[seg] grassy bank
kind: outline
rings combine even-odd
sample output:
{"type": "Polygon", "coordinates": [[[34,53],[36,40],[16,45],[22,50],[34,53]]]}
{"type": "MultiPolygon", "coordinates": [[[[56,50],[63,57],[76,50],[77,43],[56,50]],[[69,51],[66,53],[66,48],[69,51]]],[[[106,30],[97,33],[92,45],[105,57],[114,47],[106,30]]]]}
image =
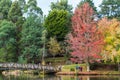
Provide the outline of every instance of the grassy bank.
{"type": "Polygon", "coordinates": [[[89,72],[87,72],[86,67],[86,65],[84,64],[74,64],[70,65],[63,65],[62,68],[61,72],[58,72],[57,75],[77,75],[75,74],[82,75],[120,75],[120,72],[119,71],[109,70],[104,70],[106,69],[102,70],[92,70],[89,72]],[[77,67],[82,67],[82,71],[81,71],[78,69],[75,68],[77,67]]]}
{"type": "Polygon", "coordinates": [[[80,71],[80,69],[76,69],[76,67],[82,67],[82,71],[86,71],[86,64],[73,64],[71,65],[63,65],[62,68],[62,72],[73,72],[80,71]]]}

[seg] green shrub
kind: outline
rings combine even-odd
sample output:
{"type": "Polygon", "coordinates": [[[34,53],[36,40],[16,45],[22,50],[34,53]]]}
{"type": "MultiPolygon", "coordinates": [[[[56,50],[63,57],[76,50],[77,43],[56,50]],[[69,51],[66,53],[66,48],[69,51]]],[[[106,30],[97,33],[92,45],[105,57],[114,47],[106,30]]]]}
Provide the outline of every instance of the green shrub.
{"type": "Polygon", "coordinates": [[[70,68],[70,71],[75,71],[75,69],[74,68],[70,68]]]}

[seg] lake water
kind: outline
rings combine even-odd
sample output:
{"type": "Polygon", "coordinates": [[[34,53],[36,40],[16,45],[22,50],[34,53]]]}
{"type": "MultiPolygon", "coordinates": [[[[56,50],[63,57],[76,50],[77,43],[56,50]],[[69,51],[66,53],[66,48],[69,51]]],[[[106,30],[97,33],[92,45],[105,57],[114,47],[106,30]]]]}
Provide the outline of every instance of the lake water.
{"type": "Polygon", "coordinates": [[[26,75],[18,76],[4,76],[0,75],[0,80],[120,80],[120,76],[118,75],[105,75],[99,76],[101,75],[88,76],[84,76],[86,75],[82,76],[83,75],[79,76],[67,75],[61,75],[63,76],[58,75],[60,76],[51,75],[43,77],[43,76],[28,75],[27,75],[26,73],[26,75]]]}

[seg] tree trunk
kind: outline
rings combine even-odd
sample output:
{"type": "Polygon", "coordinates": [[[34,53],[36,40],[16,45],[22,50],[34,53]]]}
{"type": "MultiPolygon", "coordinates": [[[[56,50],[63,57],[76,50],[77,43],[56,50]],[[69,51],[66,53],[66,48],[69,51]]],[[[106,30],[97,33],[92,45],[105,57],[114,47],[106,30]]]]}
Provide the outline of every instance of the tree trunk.
{"type": "Polygon", "coordinates": [[[86,54],[87,55],[86,60],[87,72],[91,71],[90,70],[90,65],[89,60],[89,56],[86,54]]]}
{"type": "Polygon", "coordinates": [[[21,28],[16,25],[17,26],[16,31],[16,36],[15,34],[16,38],[15,36],[16,41],[15,48],[16,53],[15,58],[16,56],[16,61],[18,61],[18,57],[20,56],[21,51],[20,44],[20,40],[21,34],[19,33],[22,31],[18,29],[21,28]]]}
{"type": "Polygon", "coordinates": [[[87,80],[90,80],[90,77],[88,75],[87,80]]]}
{"type": "Polygon", "coordinates": [[[87,72],[91,71],[90,70],[90,65],[88,61],[87,63],[87,72]]]}

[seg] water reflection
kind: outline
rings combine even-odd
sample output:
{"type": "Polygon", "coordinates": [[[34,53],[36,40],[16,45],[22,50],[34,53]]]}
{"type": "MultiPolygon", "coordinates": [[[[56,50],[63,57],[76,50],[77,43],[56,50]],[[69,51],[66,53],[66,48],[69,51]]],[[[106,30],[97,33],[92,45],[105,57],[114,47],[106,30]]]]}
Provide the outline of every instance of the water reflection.
{"type": "Polygon", "coordinates": [[[58,75],[60,76],[51,75],[43,77],[42,77],[39,75],[40,76],[36,75],[37,76],[33,75],[28,75],[14,76],[4,76],[0,75],[0,80],[120,80],[119,74],[118,76],[116,75],[117,76],[113,75],[115,76],[111,75],[107,76],[108,75],[104,76],[106,75],[99,76],[101,75],[89,76],[82,75],[78,76],[68,75],[70,76],[66,75],[60,75],[62,76],[58,75]]]}
{"type": "Polygon", "coordinates": [[[117,76],[113,75],[105,75],[107,76],[103,75],[99,75],[89,76],[82,75],[80,76],[61,76],[61,79],[59,80],[120,80],[120,79],[119,75],[115,75],[117,76]]]}

